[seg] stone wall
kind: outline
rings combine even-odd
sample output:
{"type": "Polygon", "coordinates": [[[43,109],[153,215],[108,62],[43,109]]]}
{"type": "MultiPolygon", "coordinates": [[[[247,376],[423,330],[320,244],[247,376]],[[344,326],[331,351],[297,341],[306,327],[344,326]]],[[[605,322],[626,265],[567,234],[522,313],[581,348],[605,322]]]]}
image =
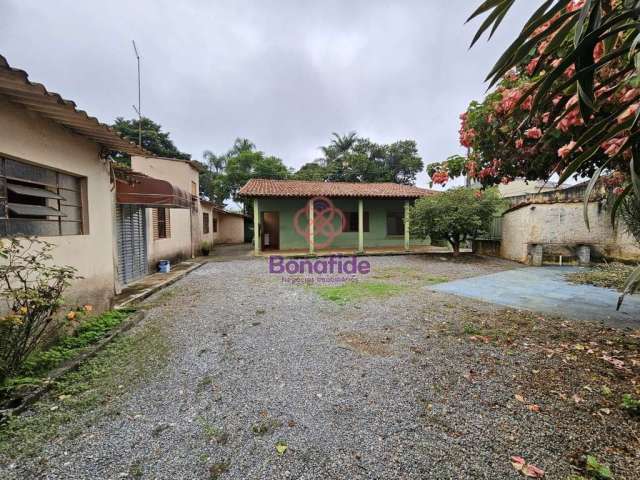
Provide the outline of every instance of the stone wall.
{"type": "Polygon", "coordinates": [[[590,202],[589,207],[590,230],[585,226],[582,202],[565,203],[528,204],[507,212],[503,216],[501,251],[502,257],[522,262],[529,262],[530,245],[536,243],[546,244],[545,251],[557,251],[557,253],[566,255],[572,252],[563,246],[583,244],[592,245],[592,255],[627,260],[640,260],[640,249],[635,239],[626,232],[623,223],[614,228],[610,221],[610,211],[601,206],[600,202],[590,202]]]}

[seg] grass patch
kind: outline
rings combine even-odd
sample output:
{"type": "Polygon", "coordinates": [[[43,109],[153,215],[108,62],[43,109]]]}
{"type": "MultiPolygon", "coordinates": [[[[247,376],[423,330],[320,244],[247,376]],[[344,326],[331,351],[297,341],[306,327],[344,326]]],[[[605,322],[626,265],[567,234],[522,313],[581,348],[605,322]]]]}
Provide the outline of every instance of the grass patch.
{"type": "Polygon", "coordinates": [[[412,283],[420,283],[426,285],[431,285],[448,281],[447,276],[435,275],[429,274],[415,268],[401,266],[396,267],[391,267],[382,269],[372,274],[372,278],[378,280],[387,280],[402,281],[412,283]]]}
{"type": "Polygon", "coordinates": [[[373,281],[359,281],[357,282],[345,282],[344,284],[335,286],[328,286],[312,287],[323,299],[331,301],[341,305],[367,298],[386,298],[401,293],[407,289],[407,286],[373,281]]]}
{"type": "Polygon", "coordinates": [[[569,282],[579,284],[588,284],[601,287],[610,288],[622,291],[625,283],[630,274],[637,267],[620,263],[606,263],[597,265],[586,271],[567,274],[566,277],[569,282]]]}
{"type": "Polygon", "coordinates": [[[60,366],[66,361],[74,358],[85,351],[88,347],[103,339],[135,311],[131,309],[108,311],[98,316],[90,317],[80,324],[73,334],[62,338],[53,346],[45,350],[35,352],[26,359],[19,375],[6,379],[0,386],[0,399],[8,397],[22,390],[27,390],[40,384],[50,371],[60,366]]]}
{"type": "Polygon", "coordinates": [[[103,350],[76,370],[68,373],[56,382],[49,394],[33,405],[30,411],[16,417],[9,418],[6,423],[0,424],[0,464],[8,458],[33,457],[41,451],[43,445],[53,439],[62,440],[78,437],[89,426],[94,424],[105,415],[119,415],[117,401],[125,391],[150,376],[164,365],[169,351],[169,343],[159,326],[147,325],[134,334],[118,337],[103,350]]]}

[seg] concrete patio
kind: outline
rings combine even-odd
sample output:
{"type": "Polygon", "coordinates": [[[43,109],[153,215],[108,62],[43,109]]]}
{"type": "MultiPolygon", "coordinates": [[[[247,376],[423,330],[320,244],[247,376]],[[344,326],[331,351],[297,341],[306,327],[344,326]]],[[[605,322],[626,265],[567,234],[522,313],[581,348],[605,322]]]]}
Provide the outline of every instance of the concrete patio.
{"type": "Polygon", "coordinates": [[[453,281],[428,288],[436,291],[449,293],[500,305],[543,313],[559,315],[573,319],[602,321],[610,326],[636,328],[640,328],[640,296],[627,296],[620,310],[616,312],[616,305],[619,294],[616,290],[586,285],[571,284],[563,277],[568,273],[578,271],[578,267],[528,267],[476,277],[453,281]]]}

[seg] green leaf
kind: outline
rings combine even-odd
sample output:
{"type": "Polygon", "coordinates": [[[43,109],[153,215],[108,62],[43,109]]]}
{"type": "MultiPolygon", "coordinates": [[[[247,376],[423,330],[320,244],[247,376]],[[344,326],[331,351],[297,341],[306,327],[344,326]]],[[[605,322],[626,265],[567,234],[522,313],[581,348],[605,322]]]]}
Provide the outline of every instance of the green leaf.
{"type": "Polygon", "coordinates": [[[611,214],[611,222],[612,226],[615,226],[615,222],[618,211],[623,201],[628,195],[631,190],[632,186],[631,184],[626,186],[621,194],[617,196],[612,207],[611,214]]]}
{"type": "Polygon", "coordinates": [[[629,277],[623,288],[623,291],[618,300],[616,310],[619,310],[624,300],[625,296],[629,294],[633,294],[640,285],[640,266],[634,270],[629,277]]]}
{"type": "Polygon", "coordinates": [[[583,209],[584,219],[588,230],[590,230],[588,211],[589,202],[591,193],[603,170],[609,162],[608,160],[596,170],[591,179],[588,185],[584,195],[583,209]]]}

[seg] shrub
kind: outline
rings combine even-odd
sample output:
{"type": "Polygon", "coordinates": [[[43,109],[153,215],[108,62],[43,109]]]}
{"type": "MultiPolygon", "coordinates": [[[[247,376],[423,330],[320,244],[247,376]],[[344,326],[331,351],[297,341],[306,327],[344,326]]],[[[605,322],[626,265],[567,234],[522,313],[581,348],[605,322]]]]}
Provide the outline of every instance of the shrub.
{"type": "Polygon", "coordinates": [[[73,267],[51,265],[53,244],[34,238],[4,240],[0,244],[0,297],[6,302],[0,320],[0,382],[18,370],[29,355],[36,350],[50,334],[58,332],[58,313],[63,303],[63,292],[69,285],[71,280],[78,278],[73,267]]]}

